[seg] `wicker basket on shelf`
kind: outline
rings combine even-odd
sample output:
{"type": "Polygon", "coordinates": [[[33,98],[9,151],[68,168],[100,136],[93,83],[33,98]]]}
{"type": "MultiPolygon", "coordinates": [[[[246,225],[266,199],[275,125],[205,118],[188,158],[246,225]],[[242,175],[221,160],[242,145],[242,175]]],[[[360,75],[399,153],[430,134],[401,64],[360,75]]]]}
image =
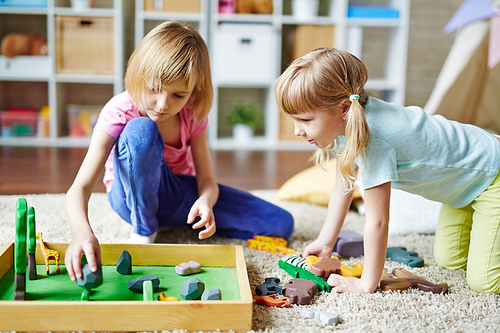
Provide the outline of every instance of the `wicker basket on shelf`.
{"type": "Polygon", "coordinates": [[[63,16],[57,15],[55,19],[56,32],[55,37],[56,73],[61,74],[87,74],[110,75],[114,75],[114,25],[113,18],[109,17],[95,17],[63,16]]]}

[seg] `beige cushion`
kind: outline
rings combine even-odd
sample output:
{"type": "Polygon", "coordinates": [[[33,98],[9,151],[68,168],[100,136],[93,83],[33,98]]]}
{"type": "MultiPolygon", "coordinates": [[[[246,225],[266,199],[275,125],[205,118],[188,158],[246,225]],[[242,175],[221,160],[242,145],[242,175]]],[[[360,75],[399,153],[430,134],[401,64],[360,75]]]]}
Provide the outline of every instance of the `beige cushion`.
{"type": "MultiPolygon", "coordinates": [[[[309,167],[293,176],[282,185],[277,194],[277,199],[282,200],[302,201],[316,204],[326,206],[328,205],[329,199],[334,186],[335,181],[336,159],[331,159],[324,169],[316,166],[309,167]]],[[[354,198],[358,198],[361,197],[357,189],[354,194],[354,198]]]]}

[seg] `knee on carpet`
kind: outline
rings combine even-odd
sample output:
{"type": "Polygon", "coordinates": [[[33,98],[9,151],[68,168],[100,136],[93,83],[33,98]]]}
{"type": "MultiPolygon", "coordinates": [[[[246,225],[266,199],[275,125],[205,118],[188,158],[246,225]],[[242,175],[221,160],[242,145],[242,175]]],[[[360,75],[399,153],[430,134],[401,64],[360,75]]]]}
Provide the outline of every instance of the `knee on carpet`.
{"type": "Polygon", "coordinates": [[[434,251],[434,258],[437,264],[442,267],[448,269],[456,270],[457,269],[465,269],[467,266],[467,257],[463,256],[458,253],[453,253],[450,251],[439,250],[435,246],[434,251]]]}
{"type": "Polygon", "coordinates": [[[495,274],[495,271],[489,271],[485,272],[484,270],[476,271],[478,270],[467,270],[467,282],[470,288],[475,291],[479,293],[493,293],[500,294],[500,274],[495,274]]]}

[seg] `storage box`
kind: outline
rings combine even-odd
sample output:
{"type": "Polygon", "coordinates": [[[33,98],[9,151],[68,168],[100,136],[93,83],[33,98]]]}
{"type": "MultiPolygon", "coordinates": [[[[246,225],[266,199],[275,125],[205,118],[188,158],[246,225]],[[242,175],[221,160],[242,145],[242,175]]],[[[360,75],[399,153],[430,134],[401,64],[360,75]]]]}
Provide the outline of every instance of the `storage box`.
{"type": "Polygon", "coordinates": [[[26,136],[35,136],[37,132],[38,120],[38,111],[29,110],[17,111],[4,111],[0,112],[1,137],[26,136]]]}
{"type": "Polygon", "coordinates": [[[144,11],[156,11],[173,12],[196,13],[200,13],[200,0],[144,0],[144,11]]]}
{"type": "Polygon", "coordinates": [[[47,0],[0,0],[0,6],[25,7],[47,7],[47,0]]]}
{"type": "Polygon", "coordinates": [[[221,84],[230,83],[268,84],[274,80],[274,76],[272,62],[274,58],[273,31],[272,26],[267,24],[220,24],[219,31],[219,35],[217,65],[217,74],[221,84]]]}
{"type": "Polygon", "coordinates": [[[114,75],[114,25],[112,17],[63,16],[57,15],[55,18],[55,33],[56,73],[65,74],[87,74],[110,75],[114,75]]]}
{"type": "Polygon", "coordinates": [[[91,105],[77,105],[69,104],[68,107],[69,133],[71,137],[81,137],[90,136],[100,113],[102,106],[98,105],[97,106],[91,105]]]}
{"type": "Polygon", "coordinates": [[[395,19],[399,18],[399,11],[393,8],[381,6],[349,6],[348,11],[348,17],[353,18],[380,18],[395,19]]]}
{"type": "Polygon", "coordinates": [[[294,61],[297,57],[298,58],[306,53],[318,48],[323,47],[333,47],[334,43],[335,27],[332,25],[326,25],[322,26],[316,25],[297,25],[295,32],[292,56],[294,61]]]}
{"type": "Polygon", "coordinates": [[[12,76],[17,78],[36,79],[48,79],[52,71],[52,64],[50,56],[18,56],[14,58],[8,58],[4,56],[0,56],[0,76],[5,77],[12,76]]]}
{"type": "MultiPolygon", "coordinates": [[[[203,267],[211,267],[230,268],[235,270],[235,280],[223,282],[237,284],[240,298],[236,300],[184,301],[175,302],[161,301],[49,301],[45,300],[27,301],[0,301],[0,331],[112,331],[155,331],[181,329],[189,331],[248,331],[252,329],[253,302],[242,245],[217,245],[151,244],[146,245],[126,244],[101,244],[102,265],[115,265],[122,251],[126,249],[132,256],[134,266],[153,266],[157,265],[174,266],[193,259],[203,267]]],[[[14,265],[14,242],[10,242],[0,249],[0,278],[6,276],[14,265]]],[[[49,249],[57,250],[61,256],[60,261],[64,263],[64,256],[68,243],[45,243],[49,249]]],[[[44,264],[44,259],[37,242],[36,264],[44,264]]],[[[26,289],[29,293],[30,281],[26,280],[26,289]]],[[[168,294],[168,282],[164,281],[166,289],[165,293],[168,294]]],[[[106,287],[106,276],[104,276],[104,285],[98,288],[106,287]]]]}

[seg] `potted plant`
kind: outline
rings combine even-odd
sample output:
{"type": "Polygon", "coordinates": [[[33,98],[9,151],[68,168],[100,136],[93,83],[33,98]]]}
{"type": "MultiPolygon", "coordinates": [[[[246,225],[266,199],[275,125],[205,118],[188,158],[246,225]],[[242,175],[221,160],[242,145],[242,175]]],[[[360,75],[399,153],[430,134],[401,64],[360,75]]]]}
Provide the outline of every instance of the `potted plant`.
{"type": "Polygon", "coordinates": [[[246,141],[250,139],[253,135],[255,130],[260,129],[263,125],[263,119],[261,113],[259,109],[256,105],[252,104],[248,104],[243,102],[234,102],[231,107],[228,114],[228,121],[231,126],[233,126],[233,138],[238,141],[246,141]]]}

